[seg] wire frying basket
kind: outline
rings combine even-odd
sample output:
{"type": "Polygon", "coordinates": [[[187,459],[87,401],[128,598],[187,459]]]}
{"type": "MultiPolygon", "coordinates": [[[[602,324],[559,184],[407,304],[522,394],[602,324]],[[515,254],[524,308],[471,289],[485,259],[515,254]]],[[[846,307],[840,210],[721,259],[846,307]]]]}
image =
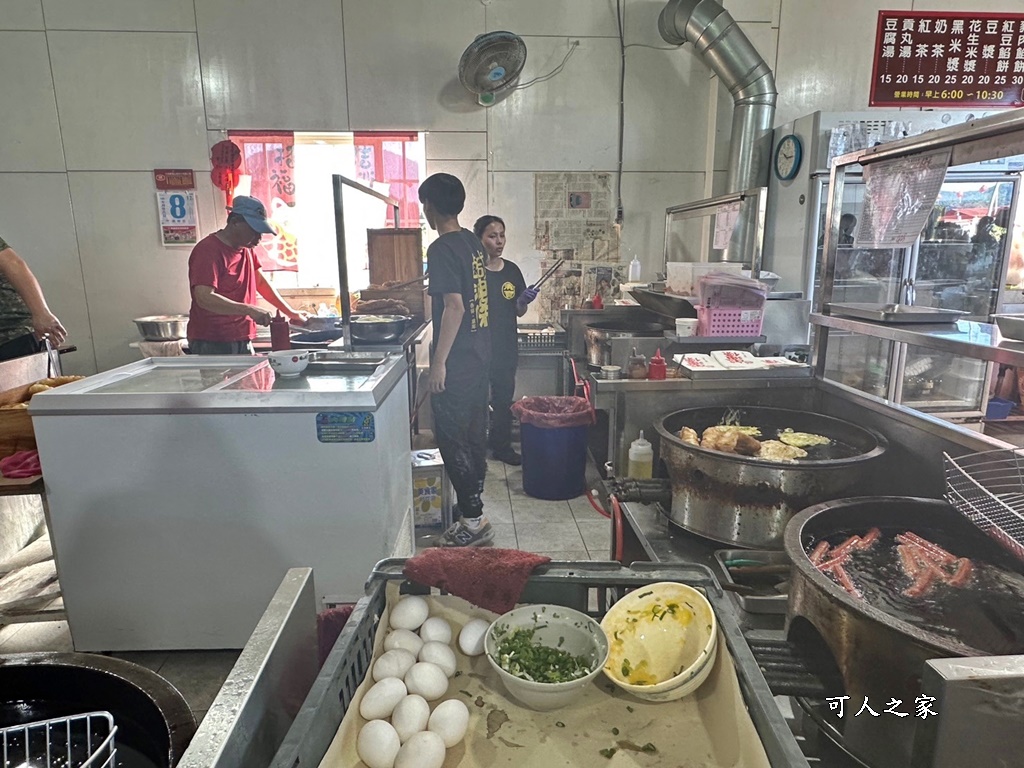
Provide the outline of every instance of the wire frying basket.
{"type": "Polygon", "coordinates": [[[954,458],[944,453],[946,489],[943,497],[975,525],[1019,559],[1024,561],[1024,450],[1001,449],[969,454],[954,458]]]}
{"type": "Polygon", "coordinates": [[[0,728],[0,768],[114,768],[116,761],[115,734],[117,729],[109,712],[92,712],[83,714],[0,728]]]}

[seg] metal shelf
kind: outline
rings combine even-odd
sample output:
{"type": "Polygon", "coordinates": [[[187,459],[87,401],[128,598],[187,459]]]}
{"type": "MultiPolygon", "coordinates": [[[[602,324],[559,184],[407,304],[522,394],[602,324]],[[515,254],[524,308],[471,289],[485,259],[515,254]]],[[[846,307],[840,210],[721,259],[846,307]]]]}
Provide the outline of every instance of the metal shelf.
{"type": "Polygon", "coordinates": [[[865,336],[927,348],[975,359],[1020,367],[1024,367],[1024,342],[1004,339],[995,325],[962,320],[952,324],[918,325],[911,326],[886,324],[813,313],[809,317],[812,325],[845,331],[865,336]]]}

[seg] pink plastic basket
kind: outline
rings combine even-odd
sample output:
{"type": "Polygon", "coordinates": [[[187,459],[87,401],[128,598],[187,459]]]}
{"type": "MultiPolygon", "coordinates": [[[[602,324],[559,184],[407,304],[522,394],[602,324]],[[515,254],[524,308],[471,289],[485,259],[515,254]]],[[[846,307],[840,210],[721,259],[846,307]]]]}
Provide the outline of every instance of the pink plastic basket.
{"type": "Polygon", "coordinates": [[[763,322],[763,308],[711,307],[698,306],[698,336],[718,336],[743,337],[760,336],[763,322]]]}

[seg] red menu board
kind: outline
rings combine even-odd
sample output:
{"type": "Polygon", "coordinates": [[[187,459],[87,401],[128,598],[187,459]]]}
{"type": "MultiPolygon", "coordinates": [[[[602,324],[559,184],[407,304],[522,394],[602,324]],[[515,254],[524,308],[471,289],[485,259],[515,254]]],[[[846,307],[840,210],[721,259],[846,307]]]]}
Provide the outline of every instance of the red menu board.
{"type": "Polygon", "coordinates": [[[879,11],[870,99],[870,106],[897,107],[1007,107],[1024,105],[1024,14],[958,12],[879,11]]]}

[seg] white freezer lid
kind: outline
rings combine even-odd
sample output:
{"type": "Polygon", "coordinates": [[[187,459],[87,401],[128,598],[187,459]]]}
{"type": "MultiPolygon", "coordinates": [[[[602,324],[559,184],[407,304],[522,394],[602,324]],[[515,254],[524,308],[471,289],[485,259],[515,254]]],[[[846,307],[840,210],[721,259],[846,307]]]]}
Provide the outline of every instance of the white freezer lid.
{"type": "Polygon", "coordinates": [[[282,410],[374,410],[401,379],[407,367],[404,356],[391,354],[372,374],[315,375],[286,378],[276,376],[267,359],[259,356],[221,356],[148,358],[42,393],[33,398],[29,411],[34,417],[62,413],[172,412],[282,410]]]}

